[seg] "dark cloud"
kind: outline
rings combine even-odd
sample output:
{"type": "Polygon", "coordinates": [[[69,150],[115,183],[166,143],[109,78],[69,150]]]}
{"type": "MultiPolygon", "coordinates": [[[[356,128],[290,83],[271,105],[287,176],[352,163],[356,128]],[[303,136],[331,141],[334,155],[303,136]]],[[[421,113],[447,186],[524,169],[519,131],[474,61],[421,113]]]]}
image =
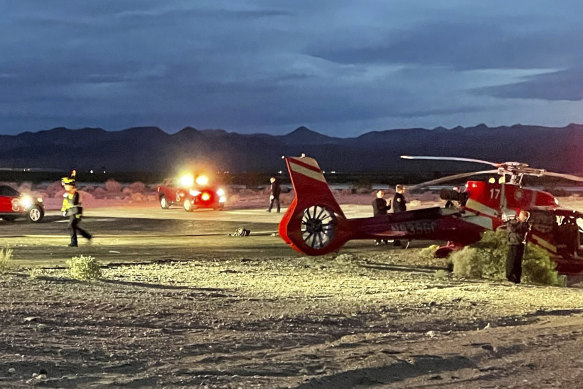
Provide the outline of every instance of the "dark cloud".
{"type": "MultiPolygon", "coordinates": [[[[497,0],[473,6],[462,0],[440,3],[428,0],[413,3],[370,0],[360,2],[329,0],[258,0],[251,2],[208,0],[98,0],[94,1],[54,0],[50,2],[0,1],[0,133],[62,126],[117,129],[139,125],[156,125],[171,131],[190,125],[200,128],[223,128],[234,131],[288,131],[300,123],[331,134],[353,135],[378,126],[450,126],[488,122],[487,118],[512,117],[514,122],[522,121],[518,110],[515,118],[500,108],[511,109],[501,98],[581,101],[575,85],[581,81],[578,68],[583,56],[575,38],[581,35],[579,4],[568,0],[559,5],[542,0],[507,2],[497,0]]],[[[536,111],[551,121],[565,110],[555,107],[536,111]]]]}
{"type": "Polygon", "coordinates": [[[372,43],[354,41],[354,47],[344,47],[340,45],[310,48],[310,54],[336,62],[347,64],[378,63],[394,63],[448,66],[460,70],[483,69],[503,69],[548,68],[570,66],[583,59],[583,53],[577,40],[572,38],[581,33],[581,29],[573,26],[552,26],[535,31],[521,27],[524,22],[513,25],[511,20],[506,24],[501,23],[503,18],[474,21],[451,21],[413,26],[409,29],[392,30],[386,33],[380,41],[372,43]]]}
{"type": "Polygon", "coordinates": [[[525,99],[559,100],[578,101],[583,100],[583,72],[583,68],[576,68],[567,70],[548,73],[527,78],[525,81],[498,86],[476,89],[474,93],[506,98],[525,99]]]}

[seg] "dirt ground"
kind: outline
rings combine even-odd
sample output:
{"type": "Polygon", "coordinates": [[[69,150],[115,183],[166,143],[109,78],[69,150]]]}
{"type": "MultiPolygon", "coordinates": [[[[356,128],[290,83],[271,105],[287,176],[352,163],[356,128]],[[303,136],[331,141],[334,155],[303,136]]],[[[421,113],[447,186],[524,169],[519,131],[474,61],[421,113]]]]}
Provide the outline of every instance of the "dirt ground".
{"type": "MultiPolygon", "coordinates": [[[[564,288],[456,279],[446,272],[446,261],[420,256],[419,251],[430,242],[417,242],[408,250],[388,246],[376,247],[370,242],[352,242],[335,255],[314,258],[298,255],[273,235],[280,216],[257,209],[186,213],[178,209],[165,212],[150,208],[107,208],[88,210],[84,226],[96,235],[95,242],[73,249],[67,248],[63,224],[56,213],[49,213],[46,224],[34,225],[23,222],[0,224],[0,245],[14,248],[13,268],[0,276],[0,388],[50,387],[55,388],[496,388],[577,388],[583,379],[583,290],[578,286],[564,288]],[[93,255],[104,265],[102,279],[94,282],[72,281],[63,262],[77,254],[93,255]],[[242,238],[226,236],[241,225],[251,226],[252,236],[242,238]]],[[[350,217],[368,213],[370,209],[354,205],[344,208],[350,217]]]]}

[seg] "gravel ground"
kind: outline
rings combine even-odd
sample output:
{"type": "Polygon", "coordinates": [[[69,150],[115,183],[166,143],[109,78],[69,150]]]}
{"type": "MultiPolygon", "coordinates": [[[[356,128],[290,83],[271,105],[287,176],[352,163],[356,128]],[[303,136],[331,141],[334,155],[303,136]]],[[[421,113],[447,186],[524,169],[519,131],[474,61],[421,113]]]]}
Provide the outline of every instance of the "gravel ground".
{"type": "Polygon", "coordinates": [[[103,279],[87,283],[71,280],[64,269],[17,269],[1,276],[0,290],[0,387],[105,388],[397,388],[409,387],[474,388],[492,387],[578,388],[583,377],[583,294],[580,288],[564,288],[454,279],[445,270],[444,261],[420,258],[418,249],[394,250],[363,255],[346,254],[315,258],[300,257],[256,258],[250,255],[163,263],[112,265],[103,269],[103,279]]]}

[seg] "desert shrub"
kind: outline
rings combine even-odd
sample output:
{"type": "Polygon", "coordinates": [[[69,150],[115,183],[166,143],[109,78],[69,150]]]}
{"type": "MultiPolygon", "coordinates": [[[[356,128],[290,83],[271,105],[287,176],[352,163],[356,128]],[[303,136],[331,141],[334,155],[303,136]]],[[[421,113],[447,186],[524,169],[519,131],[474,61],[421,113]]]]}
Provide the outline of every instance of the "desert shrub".
{"type": "Polygon", "coordinates": [[[117,193],[121,191],[121,184],[117,181],[113,179],[108,179],[105,183],[105,189],[109,192],[117,193]]]}
{"type": "Polygon", "coordinates": [[[88,192],[85,190],[80,190],[79,193],[83,202],[85,203],[92,202],[95,198],[95,197],[92,193],[88,192]]]}
{"type": "Polygon", "coordinates": [[[13,250],[8,247],[7,247],[0,249],[0,273],[4,272],[10,267],[13,253],[13,250]]]}
{"type": "MultiPolygon", "coordinates": [[[[505,279],[506,260],[508,248],[506,241],[506,231],[500,231],[496,232],[488,231],[483,234],[482,240],[470,246],[466,246],[462,250],[452,253],[451,258],[453,265],[453,271],[456,276],[472,278],[505,279]]],[[[547,252],[540,248],[532,244],[528,244],[523,260],[523,278],[526,282],[553,285],[560,285],[558,274],[555,269],[556,265],[550,258],[547,252]]]]}
{"type": "Polygon", "coordinates": [[[88,256],[80,255],[81,256],[72,257],[69,261],[68,259],[66,263],[69,268],[69,271],[72,278],[83,281],[94,280],[101,278],[101,269],[100,265],[96,259],[92,256],[88,256]]]}
{"type": "Polygon", "coordinates": [[[29,277],[32,279],[38,279],[43,274],[43,270],[40,268],[31,268],[29,271],[29,277]]]}
{"type": "Polygon", "coordinates": [[[136,181],[129,185],[129,187],[132,191],[134,193],[142,193],[145,191],[146,187],[144,183],[140,181],[136,181]]]}
{"type": "Polygon", "coordinates": [[[478,249],[474,247],[467,246],[460,250],[451,254],[451,258],[453,265],[453,271],[456,276],[471,278],[481,278],[483,273],[482,261],[483,257],[478,249]]]}
{"type": "Polygon", "coordinates": [[[372,184],[368,181],[366,179],[360,178],[357,181],[352,184],[351,191],[352,194],[367,194],[371,192],[372,188],[372,184]]]}
{"type": "Polygon", "coordinates": [[[548,253],[540,247],[530,244],[528,244],[523,261],[523,274],[526,281],[531,283],[551,285],[559,285],[564,286],[562,281],[560,280],[557,272],[555,269],[556,265],[549,257],[548,253]]]}
{"type": "Polygon", "coordinates": [[[145,196],[141,193],[132,193],[130,197],[133,202],[139,202],[144,201],[146,200],[146,196],[145,196]]]}
{"type": "Polygon", "coordinates": [[[104,189],[100,187],[97,187],[93,192],[94,197],[100,199],[106,197],[107,193],[108,192],[104,189]]]}
{"type": "Polygon", "coordinates": [[[64,191],[63,187],[60,181],[57,181],[52,183],[45,189],[45,193],[50,197],[60,197],[61,195],[64,191]]]}

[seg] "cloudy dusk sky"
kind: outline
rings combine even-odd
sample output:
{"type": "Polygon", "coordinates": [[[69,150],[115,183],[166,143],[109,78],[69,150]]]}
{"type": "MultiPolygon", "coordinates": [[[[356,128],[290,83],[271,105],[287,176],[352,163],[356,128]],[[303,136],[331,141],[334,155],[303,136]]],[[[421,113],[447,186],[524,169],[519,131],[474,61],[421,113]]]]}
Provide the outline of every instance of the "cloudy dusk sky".
{"type": "Polygon", "coordinates": [[[199,129],[220,128],[235,132],[285,134],[302,125],[324,134],[347,137],[374,130],[419,127],[531,124],[558,126],[583,122],[583,22],[583,1],[554,1],[528,0],[503,1],[437,0],[403,1],[373,0],[258,0],[254,1],[180,0],[0,0],[0,134],[14,134],[63,126],[71,128],[94,127],[115,130],[138,126],[157,126],[170,133],[191,125],[199,129]]]}

